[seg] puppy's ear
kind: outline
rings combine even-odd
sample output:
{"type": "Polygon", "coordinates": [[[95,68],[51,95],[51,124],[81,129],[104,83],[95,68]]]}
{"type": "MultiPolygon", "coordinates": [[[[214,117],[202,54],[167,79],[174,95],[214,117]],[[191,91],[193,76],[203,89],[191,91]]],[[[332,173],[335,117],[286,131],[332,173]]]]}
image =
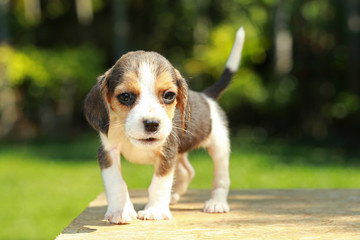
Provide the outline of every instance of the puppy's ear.
{"type": "Polygon", "coordinates": [[[177,103],[176,107],[180,110],[181,116],[181,126],[184,130],[186,126],[186,122],[189,121],[190,113],[190,111],[188,107],[188,86],[185,80],[181,75],[178,70],[175,69],[176,81],[176,82],[178,89],[177,98],[176,96],[177,103]]]}
{"type": "Polygon", "coordinates": [[[91,125],[95,129],[105,134],[109,133],[108,132],[109,122],[109,117],[106,98],[108,90],[107,81],[108,83],[108,72],[103,75],[99,77],[96,84],[92,88],[88,94],[85,100],[84,108],[85,116],[87,120],[91,125]]]}

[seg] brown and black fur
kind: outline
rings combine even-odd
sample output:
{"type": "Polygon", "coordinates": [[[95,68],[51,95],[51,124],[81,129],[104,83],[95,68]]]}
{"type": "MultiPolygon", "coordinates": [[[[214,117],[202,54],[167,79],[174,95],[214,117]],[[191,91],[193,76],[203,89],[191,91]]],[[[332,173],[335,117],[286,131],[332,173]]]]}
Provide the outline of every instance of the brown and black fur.
{"type": "MultiPolygon", "coordinates": [[[[171,66],[169,62],[159,54],[152,52],[151,55],[142,51],[134,52],[130,52],[119,59],[113,67],[102,76],[99,77],[97,83],[91,90],[87,96],[85,102],[85,114],[86,118],[93,128],[105,134],[108,134],[109,122],[109,116],[106,104],[114,93],[114,89],[122,82],[122,76],[127,72],[134,71],[135,73],[142,61],[153,61],[159,66],[157,70],[158,74],[165,71],[171,72],[174,81],[179,88],[177,99],[178,103],[173,120],[174,129],[173,134],[169,135],[168,139],[162,150],[163,156],[163,162],[157,172],[161,175],[166,174],[168,170],[174,166],[176,159],[176,155],[187,152],[199,146],[209,135],[212,129],[209,105],[205,98],[205,95],[212,98],[217,99],[221,93],[229,84],[232,74],[228,69],[225,69],[223,75],[216,84],[201,93],[188,90],[187,83],[177,70],[171,66]]],[[[107,156],[106,152],[101,145],[98,151],[99,164],[101,168],[108,168],[112,163],[107,156]]]]}
{"type": "Polygon", "coordinates": [[[157,220],[171,218],[169,203],[175,203],[185,191],[195,173],[187,158],[187,152],[198,147],[203,147],[207,149],[214,163],[214,176],[211,197],[204,205],[204,212],[211,213],[224,213],[230,210],[227,200],[230,184],[229,169],[230,147],[229,133],[225,114],[215,102],[228,86],[233,75],[237,70],[239,66],[245,35],[243,28],[239,28],[223,74],[217,82],[201,93],[189,90],[186,81],[167,59],[157,53],[140,51],[130,52],[122,56],[113,67],[100,77],[85,99],[85,116],[91,126],[99,132],[102,144],[98,151],[98,159],[105,187],[108,203],[108,209],[104,217],[112,223],[120,224],[127,223],[133,218],[157,220]],[[143,211],[136,213],[130,198],[126,184],[121,174],[121,167],[120,154],[133,163],[152,164],[156,167],[149,189],[149,200],[143,211]]]}

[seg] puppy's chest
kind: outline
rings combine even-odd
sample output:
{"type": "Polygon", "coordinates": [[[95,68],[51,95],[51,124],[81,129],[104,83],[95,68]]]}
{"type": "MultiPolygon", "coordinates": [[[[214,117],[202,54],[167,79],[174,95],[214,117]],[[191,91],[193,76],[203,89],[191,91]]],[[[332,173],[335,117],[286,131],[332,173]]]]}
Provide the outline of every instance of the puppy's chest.
{"type": "Polygon", "coordinates": [[[139,149],[130,143],[125,143],[121,145],[120,150],[120,151],[124,158],[130,162],[134,163],[143,164],[155,164],[155,163],[158,157],[159,159],[159,155],[156,150],[146,149],[139,149]]]}

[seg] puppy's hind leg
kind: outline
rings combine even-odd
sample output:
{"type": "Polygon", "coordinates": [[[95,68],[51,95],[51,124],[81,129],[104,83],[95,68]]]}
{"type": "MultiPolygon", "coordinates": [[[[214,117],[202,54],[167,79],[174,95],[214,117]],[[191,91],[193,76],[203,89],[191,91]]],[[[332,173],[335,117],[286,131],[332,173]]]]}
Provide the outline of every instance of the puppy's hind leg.
{"type": "Polygon", "coordinates": [[[223,116],[222,111],[214,102],[211,107],[212,107],[212,115],[213,127],[208,144],[206,146],[209,153],[213,160],[214,166],[214,171],[213,186],[211,196],[209,200],[205,202],[204,212],[211,213],[222,213],[229,212],[230,209],[227,200],[230,184],[229,169],[230,143],[228,131],[225,118],[223,116]],[[215,111],[220,114],[214,114],[215,111]]]}
{"type": "Polygon", "coordinates": [[[229,212],[229,207],[227,202],[227,198],[230,184],[229,171],[229,156],[230,154],[229,147],[223,145],[229,145],[228,143],[213,141],[213,143],[208,147],[208,151],[211,156],[213,160],[214,166],[214,176],[211,197],[206,203],[205,201],[204,212],[213,213],[218,213],[229,212]]]}
{"type": "Polygon", "coordinates": [[[189,154],[185,153],[183,154],[178,156],[176,168],[175,172],[174,183],[172,188],[171,203],[171,204],[175,204],[179,200],[181,195],[185,193],[188,187],[188,186],[195,175],[195,171],[190,163],[188,159],[188,155],[189,154]]]}

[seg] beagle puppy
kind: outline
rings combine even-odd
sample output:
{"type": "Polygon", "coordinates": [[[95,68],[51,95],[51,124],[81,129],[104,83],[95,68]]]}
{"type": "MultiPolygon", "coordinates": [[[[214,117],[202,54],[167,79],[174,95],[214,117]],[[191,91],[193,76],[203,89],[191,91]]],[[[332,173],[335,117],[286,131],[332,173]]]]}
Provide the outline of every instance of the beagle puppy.
{"type": "Polygon", "coordinates": [[[188,186],[194,175],[194,170],[188,160],[187,153],[191,150],[198,147],[205,147],[213,159],[214,167],[213,187],[210,199],[205,202],[204,212],[211,213],[224,213],[229,211],[227,200],[230,182],[229,173],[229,166],[230,144],[226,116],[215,101],[228,86],[233,75],[238,70],[245,36],[245,31],[241,27],[237,32],[234,44],[222,75],[216,83],[201,93],[189,90],[186,81],[167,59],[155,52],[136,51],[125,54],[103,75],[99,77],[96,83],[86,97],[84,109],[86,118],[93,128],[99,132],[101,140],[101,145],[98,151],[98,159],[106,192],[108,206],[105,217],[110,223],[119,224],[129,223],[133,218],[151,220],[170,219],[172,216],[169,209],[169,204],[177,202],[188,186]],[[144,164],[153,164],[155,168],[154,174],[148,192],[148,202],[143,210],[136,213],[130,199],[127,186],[121,174],[120,153],[130,162],[144,164]]]}

